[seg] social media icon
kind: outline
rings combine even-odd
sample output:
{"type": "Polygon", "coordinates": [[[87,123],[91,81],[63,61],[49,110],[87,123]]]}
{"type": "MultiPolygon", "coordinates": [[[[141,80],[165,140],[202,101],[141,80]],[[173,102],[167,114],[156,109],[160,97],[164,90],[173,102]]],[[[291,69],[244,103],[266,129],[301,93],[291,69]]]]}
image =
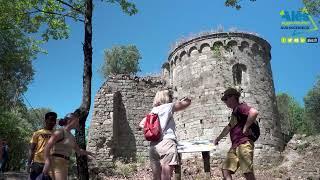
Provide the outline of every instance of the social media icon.
{"type": "Polygon", "coordinates": [[[304,37],[300,37],[300,43],[306,43],[306,38],[304,37]]]}

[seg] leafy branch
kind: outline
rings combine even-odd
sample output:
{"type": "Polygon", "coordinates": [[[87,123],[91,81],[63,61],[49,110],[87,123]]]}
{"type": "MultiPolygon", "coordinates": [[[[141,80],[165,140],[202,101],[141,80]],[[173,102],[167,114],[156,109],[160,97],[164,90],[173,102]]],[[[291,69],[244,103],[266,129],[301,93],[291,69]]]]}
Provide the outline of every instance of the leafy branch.
{"type": "Polygon", "coordinates": [[[79,8],[77,8],[66,2],[61,0],[55,0],[59,2],[60,2],[60,3],[65,5],[71,8],[71,9],[76,11],[82,14],[84,14],[84,12],[79,8]]]}
{"type": "Polygon", "coordinates": [[[70,13],[63,14],[55,12],[42,10],[36,7],[34,8],[38,11],[33,11],[28,13],[35,13],[40,12],[48,14],[56,15],[64,17],[69,17],[74,19],[78,21],[84,22],[84,20],[82,19],[77,18],[74,16],[70,15],[70,13]]]}

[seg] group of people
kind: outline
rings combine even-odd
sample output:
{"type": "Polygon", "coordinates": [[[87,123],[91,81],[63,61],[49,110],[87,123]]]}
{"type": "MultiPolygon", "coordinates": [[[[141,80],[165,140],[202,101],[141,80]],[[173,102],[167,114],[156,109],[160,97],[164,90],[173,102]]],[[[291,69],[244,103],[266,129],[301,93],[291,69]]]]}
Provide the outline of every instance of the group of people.
{"type": "Polygon", "coordinates": [[[68,180],[68,168],[70,156],[73,150],[79,155],[87,155],[92,156],[92,153],[79,148],[71,131],[73,129],[79,129],[79,112],[77,109],[74,113],[70,113],[63,119],[59,120],[59,125],[64,128],[56,129],[55,128],[57,120],[57,114],[54,112],[49,112],[45,114],[45,123],[43,128],[33,133],[30,143],[31,143],[27,165],[29,173],[30,173],[29,178],[31,180],[45,179],[60,180],[68,180]]]}
{"type": "MultiPolygon", "coordinates": [[[[249,106],[245,103],[240,103],[239,99],[241,94],[240,92],[233,88],[229,88],[223,92],[221,99],[229,109],[233,109],[229,123],[224,128],[218,137],[214,138],[214,144],[217,145],[222,138],[229,134],[232,144],[221,167],[224,180],[231,180],[234,173],[239,169],[241,170],[247,180],[255,180],[255,176],[253,170],[253,161],[254,143],[251,138],[252,132],[250,128],[253,123],[255,123],[258,113],[256,109],[249,106]]],[[[151,141],[150,144],[149,154],[151,169],[152,167],[153,180],[170,180],[174,169],[174,166],[178,164],[177,138],[175,133],[176,127],[173,115],[175,112],[185,110],[191,103],[191,98],[184,98],[173,103],[173,98],[172,93],[168,90],[164,90],[156,93],[151,112],[157,114],[159,118],[162,131],[162,138],[158,141],[151,141]]],[[[138,125],[143,128],[146,121],[145,117],[138,125]]]]}
{"type": "MultiPolygon", "coordinates": [[[[35,180],[40,177],[46,177],[56,180],[67,180],[68,174],[68,162],[73,149],[79,155],[87,155],[92,156],[92,153],[79,148],[74,137],[70,131],[79,127],[79,111],[69,114],[63,119],[59,121],[59,125],[64,127],[54,131],[58,115],[54,112],[49,112],[45,114],[45,123],[44,128],[37,131],[32,136],[27,165],[30,173],[29,180],[35,180]]],[[[249,106],[245,103],[239,103],[240,92],[233,88],[229,88],[223,94],[221,98],[228,108],[232,109],[231,117],[229,122],[222,131],[220,135],[213,140],[216,146],[222,138],[229,134],[231,139],[232,145],[227,154],[226,158],[221,167],[223,176],[225,180],[231,180],[233,173],[240,169],[247,180],[255,180],[253,169],[253,157],[254,145],[253,140],[249,138],[251,133],[250,127],[256,120],[258,113],[256,109],[249,106]]],[[[187,97],[177,101],[173,102],[173,96],[171,91],[167,90],[163,90],[157,92],[154,98],[152,112],[158,115],[162,132],[160,140],[150,142],[149,156],[154,180],[170,180],[175,166],[179,164],[179,158],[177,148],[176,126],[173,115],[176,112],[184,110],[191,104],[191,99],[187,97]]],[[[145,117],[138,125],[143,128],[146,121],[145,117]]]]}

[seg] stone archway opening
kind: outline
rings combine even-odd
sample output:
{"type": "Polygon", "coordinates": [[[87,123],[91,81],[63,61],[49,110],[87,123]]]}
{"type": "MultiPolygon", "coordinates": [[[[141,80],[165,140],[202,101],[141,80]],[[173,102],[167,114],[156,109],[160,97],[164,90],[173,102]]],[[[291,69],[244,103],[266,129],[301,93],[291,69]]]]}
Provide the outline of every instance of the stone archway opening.
{"type": "Polygon", "coordinates": [[[246,79],[247,73],[247,67],[243,64],[238,63],[236,64],[232,67],[233,81],[234,85],[237,86],[246,85],[247,83],[247,77],[246,79]]]}

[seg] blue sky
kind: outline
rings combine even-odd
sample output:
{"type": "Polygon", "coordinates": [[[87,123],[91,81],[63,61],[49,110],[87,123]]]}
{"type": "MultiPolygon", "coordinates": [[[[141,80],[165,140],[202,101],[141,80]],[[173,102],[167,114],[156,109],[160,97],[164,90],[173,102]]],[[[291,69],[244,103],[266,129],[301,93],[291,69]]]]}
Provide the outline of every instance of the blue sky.
{"type": "MultiPolygon", "coordinates": [[[[137,46],[142,56],[140,66],[142,71],[140,74],[156,73],[160,72],[161,66],[168,56],[171,45],[178,39],[205,31],[209,31],[221,25],[227,30],[234,27],[240,30],[257,33],[272,45],[272,57],[271,61],[276,92],[286,92],[295,98],[299,103],[303,104],[303,98],[315,82],[316,78],[320,73],[320,62],[315,53],[319,50],[320,44],[281,44],[280,40],[282,36],[288,37],[292,35],[293,30],[280,30],[280,24],[283,19],[279,15],[280,10],[297,10],[303,6],[302,1],[284,0],[271,1],[267,0],[258,0],[254,2],[244,1],[242,10],[237,10],[224,6],[224,1],[207,0],[197,1],[167,0],[150,1],[146,0],[137,1],[136,5],[139,10],[138,14],[131,17],[122,13],[120,7],[95,0],[95,7],[93,21],[93,68],[92,91],[92,103],[96,93],[105,80],[98,71],[103,62],[104,49],[119,45],[133,44],[137,46]]],[[[68,39],[55,41],[51,40],[42,47],[48,51],[48,54],[40,54],[34,62],[34,66],[36,73],[34,79],[25,95],[33,108],[47,107],[57,112],[60,117],[80,106],[82,95],[83,54],[82,50],[83,34],[83,24],[70,21],[70,35],[68,39]]],[[[305,33],[301,36],[319,37],[319,31],[312,33],[305,33]]],[[[92,119],[90,113],[88,120],[92,119]]]]}

